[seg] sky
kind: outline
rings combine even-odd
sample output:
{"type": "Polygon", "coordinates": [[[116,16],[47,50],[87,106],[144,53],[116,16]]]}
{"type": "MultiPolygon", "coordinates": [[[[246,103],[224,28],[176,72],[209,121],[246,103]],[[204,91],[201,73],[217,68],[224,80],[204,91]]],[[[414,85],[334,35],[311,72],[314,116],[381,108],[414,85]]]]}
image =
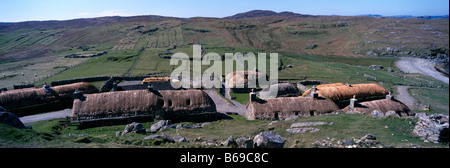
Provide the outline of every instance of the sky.
{"type": "Polygon", "coordinates": [[[276,12],[289,11],[302,14],[321,15],[340,15],[351,16],[367,14],[379,14],[384,16],[407,15],[417,16],[432,15],[449,15],[449,0],[0,0],[0,22],[40,21],[47,20],[66,20],[78,18],[87,18],[109,16],[159,15],[164,16],[182,17],[184,18],[200,16],[205,17],[224,17],[252,10],[271,10],[276,12]]]}

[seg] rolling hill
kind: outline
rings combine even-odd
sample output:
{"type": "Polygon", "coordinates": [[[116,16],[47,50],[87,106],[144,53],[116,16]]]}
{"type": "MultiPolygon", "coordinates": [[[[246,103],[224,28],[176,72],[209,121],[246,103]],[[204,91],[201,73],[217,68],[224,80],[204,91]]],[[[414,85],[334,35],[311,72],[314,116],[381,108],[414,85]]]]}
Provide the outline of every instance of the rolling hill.
{"type": "Polygon", "coordinates": [[[208,45],[239,47],[250,47],[273,52],[282,52],[300,54],[346,56],[411,56],[431,58],[437,58],[448,62],[449,30],[449,19],[392,18],[388,17],[384,18],[357,16],[315,16],[298,14],[290,12],[276,12],[270,11],[256,10],[222,18],[206,18],[202,17],[190,18],[176,18],[151,15],[147,16],[119,17],[120,16],[60,21],[36,21],[13,23],[0,23],[0,58],[2,62],[64,54],[69,54],[81,51],[106,51],[120,49],[133,49],[137,47],[152,48],[162,48],[182,44],[197,43],[208,45]]]}

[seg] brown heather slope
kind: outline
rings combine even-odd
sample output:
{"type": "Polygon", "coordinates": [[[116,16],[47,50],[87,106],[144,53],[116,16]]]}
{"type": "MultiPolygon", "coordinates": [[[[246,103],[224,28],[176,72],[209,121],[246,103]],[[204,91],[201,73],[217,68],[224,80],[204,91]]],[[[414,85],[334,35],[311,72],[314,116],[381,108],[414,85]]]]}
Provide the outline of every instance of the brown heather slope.
{"type": "Polygon", "coordinates": [[[81,51],[104,51],[120,49],[133,49],[136,45],[151,48],[167,48],[171,46],[192,43],[199,43],[205,45],[241,47],[250,47],[262,49],[268,52],[280,52],[302,54],[348,56],[412,56],[436,58],[448,58],[449,38],[449,19],[385,18],[338,16],[310,16],[286,12],[275,13],[262,10],[262,14],[253,16],[252,13],[225,18],[205,18],[199,17],[185,19],[156,16],[110,17],[61,21],[24,22],[18,23],[0,23],[0,60],[20,60],[30,58],[75,53],[81,51]]]}

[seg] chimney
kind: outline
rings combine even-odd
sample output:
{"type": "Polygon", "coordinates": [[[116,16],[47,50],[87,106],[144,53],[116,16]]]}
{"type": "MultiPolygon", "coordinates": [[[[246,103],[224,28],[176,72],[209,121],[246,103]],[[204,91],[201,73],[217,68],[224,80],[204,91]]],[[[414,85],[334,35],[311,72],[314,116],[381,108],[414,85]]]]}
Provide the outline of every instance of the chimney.
{"type": "Polygon", "coordinates": [[[148,87],[148,91],[153,91],[153,85],[152,84],[148,84],[147,89],[148,87]]]}
{"type": "Polygon", "coordinates": [[[118,91],[118,86],[116,82],[114,80],[113,85],[113,91],[118,91]]]}
{"type": "Polygon", "coordinates": [[[255,101],[257,100],[256,96],[256,92],[255,94],[254,89],[252,89],[252,90],[249,95],[250,95],[250,102],[255,101]]]}
{"type": "Polygon", "coordinates": [[[355,98],[355,94],[351,100],[350,98],[350,111],[354,111],[353,110],[355,106],[358,102],[359,101],[355,98]]]}
{"type": "Polygon", "coordinates": [[[390,91],[388,95],[386,95],[386,99],[392,100],[394,98],[393,94],[392,96],[390,91]]]}
{"type": "Polygon", "coordinates": [[[80,92],[77,88],[73,94],[73,98],[76,99],[78,99],[82,101],[84,101],[86,97],[84,96],[82,92],[80,92]]]}
{"type": "Polygon", "coordinates": [[[316,92],[316,88],[313,84],[313,87],[311,89],[311,93],[310,93],[312,98],[318,98],[318,92],[316,92]]]}

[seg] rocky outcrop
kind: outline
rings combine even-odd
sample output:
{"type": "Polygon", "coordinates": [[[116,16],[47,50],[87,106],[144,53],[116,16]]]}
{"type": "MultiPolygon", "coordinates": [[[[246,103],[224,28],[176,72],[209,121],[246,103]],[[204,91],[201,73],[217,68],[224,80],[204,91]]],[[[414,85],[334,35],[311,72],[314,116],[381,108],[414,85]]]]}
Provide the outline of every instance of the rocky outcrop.
{"type": "Polygon", "coordinates": [[[3,123],[19,129],[29,128],[30,127],[26,127],[15,114],[7,112],[0,112],[0,123],[3,123]]]}
{"type": "Polygon", "coordinates": [[[231,136],[224,142],[224,146],[234,148],[238,147],[238,145],[234,138],[231,136]]]}
{"type": "Polygon", "coordinates": [[[116,132],[116,136],[124,136],[131,132],[134,133],[146,133],[146,131],[141,123],[133,122],[133,123],[126,125],[126,126],[123,131],[120,131],[116,132]]]}
{"type": "Polygon", "coordinates": [[[328,125],[332,125],[335,123],[319,122],[300,122],[298,123],[293,123],[288,130],[287,128],[286,130],[287,132],[292,133],[304,133],[309,132],[311,133],[316,132],[320,130],[319,128],[311,127],[312,126],[328,125]]]}
{"type": "Polygon", "coordinates": [[[426,142],[432,142],[436,143],[443,142],[449,142],[449,117],[448,115],[440,114],[434,114],[428,115],[424,113],[418,113],[414,116],[419,119],[413,131],[413,133],[421,137],[421,139],[425,141],[426,142]]]}
{"type": "Polygon", "coordinates": [[[162,131],[160,135],[151,135],[144,137],[144,140],[157,140],[161,141],[165,143],[174,143],[175,141],[171,136],[163,132],[162,131]]]}
{"type": "Polygon", "coordinates": [[[171,125],[172,121],[171,123],[171,120],[160,120],[160,121],[152,125],[149,131],[149,132],[154,133],[159,131],[165,128],[165,126],[171,125]]]}
{"type": "Polygon", "coordinates": [[[283,148],[285,143],[285,139],[281,136],[270,131],[264,131],[266,132],[262,132],[255,136],[253,140],[255,149],[256,148],[283,148]]]}

